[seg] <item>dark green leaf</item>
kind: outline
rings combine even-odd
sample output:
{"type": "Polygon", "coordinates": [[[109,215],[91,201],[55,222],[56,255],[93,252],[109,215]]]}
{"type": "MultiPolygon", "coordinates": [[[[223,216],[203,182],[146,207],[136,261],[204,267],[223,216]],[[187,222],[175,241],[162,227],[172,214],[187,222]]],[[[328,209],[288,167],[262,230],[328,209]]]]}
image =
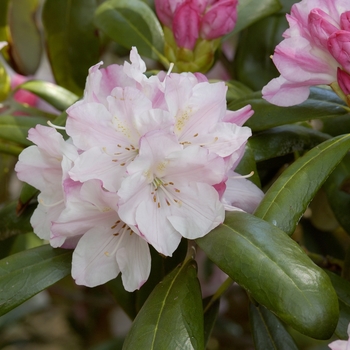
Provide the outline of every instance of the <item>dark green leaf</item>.
{"type": "Polygon", "coordinates": [[[152,10],[144,2],[137,0],[106,0],[97,10],[95,16],[95,22],[96,26],[109,36],[113,40],[119,44],[129,49],[133,46],[137,47],[139,54],[163,61],[163,57],[164,35],[160,23],[152,10]]]}
{"type": "Polygon", "coordinates": [[[232,110],[237,110],[249,104],[251,105],[255,113],[247,122],[246,125],[252,128],[253,131],[262,131],[277,126],[315,119],[347,115],[349,111],[342,100],[338,98],[336,94],[330,90],[319,88],[311,88],[311,92],[308,100],[299,105],[291,107],[279,107],[269,103],[261,97],[261,92],[256,92],[241,99],[233,101],[229,104],[228,108],[232,110]]]}
{"type": "Polygon", "coordinates": [[[350,203],[350,157],[348,153],[332,173],[326,182],[324,187],[331,207],[336,218],[343,228],[350,234],[350,217],[349,213],[350,203]]]}
{"type": "Polygon", "coordinates": [[[31,216],[33,212],[36,207],[34,204],[29,206],[23,215],[18,216],[16,213],[17,202],[15,201],[3,206],[0,210],[0,241],[7,238],[19,234],[33,231],[29,221],[31,216]]]}
{"type": "Polygon", "coordinates": [[[314,338],[321,339],[327,339],[333,334],[339,316],[337,296],[328,277],[325,272],[313,263],[298,245],[282,231],[278,228],[250,214],[239,212],[227,213],[225,223],[219,226],[210,233],[202,238],[196,240],[197,243],[214,263],[234,280],[248,291],[257,302],[263,305],[277,315],[280,319],[300,332],[314,338]]]}
{"type": "Polygon", "coordinates": [[[286,125],[284,126],[276,127],[254,135],[249,140],[249,144],[253,151],[255,160],[258,162],[296,152],[307,150],[312,148],[324,141],[330,138],[330,136],[317,131],[313,129],[304,127],[299,125],[286,125]]]}
{"type": "Polygon", "coordinates": [[[0,153],[9,155],[16,156],[16,157],[22,152],[23,148],[8,142],[0,139],[0,153]]]}
{"type": "MultiPolygon", "coordinates": [[[[205,349],[210,337],[210,336],[215,325],[216,320],[219,312],[220,303],[220,299],[217,299],[206,311],[204,314],[204,333],[205,349]]],[[[207,297],[209,298],[204,299],[203,304],[204,308],[212,297],[207,297]]]]}
{"type": "Polygon", "coordinates": [[[46,125],[47,119],[40,117],[17,116],[5,115],[0,115],[0,138],[18,143],[22,145],[27,146],[32,144],[27,138],[29,129],[34,127],[38,124],[46,125]]]}
{"type": "Polygon", "coordinates": [[[39,0],[28,0],[24,1],[20,0],[11,0],[8,15],[8,21],[12,39],[11,54],[14,64],[14,68],[20,73],[24,75],[34,75],[39,66],[42,55],[42,46],[40,33],[35,20],[39,5],[39,0]]]}
{"type": "Polygon", "coordinates": [[[252,304],[250,304],[249,311],[251,326],[255,347],[256,350],[276,349],[281,350],[299,350],[295,343],[293,339],[276,316],[272,314],[269,310],[260,305],[256,307],[252,304]]]}
{"type": "Polygon", "coordinates": [[[235,27],[233,31],[230,35],[237,33],[243,29],[249,26],[255,22],[276,12],[280,10],[281,6],[278,0],[247,0],[243,1],[239,1],[237,11],[238,11],[237,22],[235,27]]]}
{"type": "Polygon", "coordinates": [[[346,133],[350,133],[350,115],[348,112],[348,114],[336,117],[331,118],[323,119],[319,126],[321,126],[320,131],[331,135],[334,136],[340,135],[346,133]]]}
{"type": "Polygon", "coordinates": [[[150,245],[151,259],[151,272],[149,277],[145,284],[137,291],[130,293],[124,289],[120,276],[113,280],[107,283],[107,285],[120,306],[128,315],[133,320],[157,284],[170,272],[178,265],[183,262],[187,251],[187,240],[183,239],[171,258],[162,256],[150,245]]]}
{"type": "Polygon", "coordinates": [[[29,81],[22,84],[17,88],[20,88],[29,91],[33,93],[47,102],[60,111],[64,111],[75,102],[78,100],[78,96],[74,94],[66,89],[52,83],[43,81],[38,81],[32,80],[34,81],[29,81]]]}
{"type": "Polygon", "coordinates": [[[281,41],[283,32],[288,26],[284,14],[279,14],[273,16],[267,17],[251,26],[242,32],[233,64],[234,76],[240,81],[251,88],[255,91],[259,90],[271,80],[279,75],[279,74],[271,58],[276,45],[281,41]]]}
{"type": "Polygon", "coordinates": [[[89,68],[98,62],[99,58],[99,40],[96,34],[96,29],[93,24],[93,15],[96,8],[96,0],[46,0],[44,4],[43,13],[43,21],[47,42],[47,48],[54,76],[57,84],[71,91],[77,95],[81,95],[84,87],[89,68]]]}
{"type": "Polygon", "coordinates": [[[251,94],[253,91],[248,87],[242,83],[236,80],[234,80],[226,82],[227,88],[228,86],[227,94],[226,98],[228,103],[234,100],[245,97],[247,95],[251,94]]]}
{"type": "Polygon", "coordinates": [[[342,135],[326,141],[314,148],[298,159],[284,171],[268,190],[260,204],[254,214],[278,227],[290,235],[294,232],[296,226],[311,200],[330,174],[348,151],[350,147],[350,135],[342,135]]]}
{"type": "Polygon", "coordinates": [[[181,266],[176,268],[159,283],[153,291],[134,320],[132,327],[125,341],[123,349],[148,349],[146,350],[165,349],[169,350],[176,349],[204,349],[203,312],[200,287],[197,277],[196,263],[192,260],[188,260],[181,266]]]}
{"type": "Polygon", "coordinates": [[[246,146],[245,152],[241,160],[238,165],[235,169],[235,173],[236,172],[242,175],[247,175],[251,173],[253,170],[254,174],[248,179],[251,181],[261,189],[261,185],[259,176],[257,171],[256,162],[254,158],[254,152],[250,144],[250,140],[249,140],[246,146]]]}
{"type": "Polygon", "coordinates": [[[8,25],[7,21],[8,7],[10,0],[4,0],[0,1],[0,41],[8,41],[8,25]]]}
{"type": "Polygon", "coordinates": [[[10,256],[0,261],[0,314],[1,316],[43,290],[52,285],[70,273],[72,250],[54,249],[48,245],[40,247],[24,251],[10,256]]]}
{"type": "Polygon", "coordinates": [[[350,337],[347,333],[347,329],[350,322],[350,282],[329,271],[326,271],[331,280],[334,288],[338,296],[339,300],[340,315],[337,327],[334,333],[340,338],[346,340],[350,337]]]}

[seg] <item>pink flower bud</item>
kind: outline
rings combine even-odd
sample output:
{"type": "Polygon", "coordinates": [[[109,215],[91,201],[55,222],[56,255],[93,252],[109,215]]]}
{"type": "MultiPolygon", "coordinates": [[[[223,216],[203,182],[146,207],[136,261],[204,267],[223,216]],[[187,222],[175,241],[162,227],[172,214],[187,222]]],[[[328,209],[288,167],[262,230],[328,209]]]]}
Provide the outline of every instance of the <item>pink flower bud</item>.
{"type": "Polygon", "coordinates": [[[178,46],[186,49],[193,50],[194,47],[199,36],[200,18],[197,10],[193,4],[189,0],[177,7],[173,21],[172,28],[175,40],[178,46]]]}
{"type": "Polygon", "coordinates": [[[329,51],[332,55],[338,62],[342,66],[345,71],[350,72],[350,32],[341,30],[332,34],[329,38],[327,44],[329,51]]]}
{"type": "Polygon", "coordinates": [[[237,17],[237,11],[236,9],[238,1],[236,0],[227,0],[221,1],[219,0],[212,6],[208,8],[202,19],[201,24],[201,28],[200,35],[203,39],[210,40],[218,38],[232,31],[236,23],[237,17]]]}
{"type": "Polygon", "coordinates": [[[341,29],[348,31],[350,31],[350,11],[345,11],[347,12],[342,13],[340,17],[340,23],[341,29]]]}
{"type": "Polygon", "coordinates": [[[337,72],[337,79],[339,86],[346,96],[350,94],[350,75],[338,67],[337,72]]]}
{"type": "MultiPolygon", "coordinates": [[[[27,105],[31,106],[35,106],[38,100],[37,96],[30,92],[25,90],[20,89],[14,93],[14,98],[17,102],[29,104],[27,105]]],[[[27,81],[27,78],[21,75],[17,74],[16,74],[12,77],[11,82],[11,89],[15,88],[19,85],[27,81]]]]}
{"type": "Polygon", "coordinates": [[[182,4],[186,0],[155,0],[155,7],[157,15],[162,24],[170,28],[172,27],[172,25],[173,17],[177,7],[182,4]]]}
{"type": "Polygon", "coordinates": [[[323,47],[327,47],[327,41],[329,36],[333,33],[339,30],[334,21],[329,15],[320,9],[316,8],[311,11],[308,17],[309,29],[314,41],[323,47]]]}

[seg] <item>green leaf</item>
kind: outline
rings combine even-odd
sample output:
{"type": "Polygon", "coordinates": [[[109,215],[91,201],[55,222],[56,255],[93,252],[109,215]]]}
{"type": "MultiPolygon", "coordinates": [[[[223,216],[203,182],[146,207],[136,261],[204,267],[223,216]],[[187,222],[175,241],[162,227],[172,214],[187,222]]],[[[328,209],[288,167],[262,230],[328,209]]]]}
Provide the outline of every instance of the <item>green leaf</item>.
{"type": "Polygon", "coordinates": [[[260,204],[256,210],[255,215],[276,226],[290,235],[293,233],[298,222],[305,211],[308,205],[327,178],[348,151],[350,147],[350,134],[339,136],[326,141],[309,151],[303,156],[299,158],[284,171],[268,190],[260,204]]]}
{"type": "Polygon", "coordinates": [[[284,327],[277,317],[268,310],[261,305],[256,307],[251,303],[249,307],[249,311],[251,326],[255,347],[256,350],[276,349],[281,350],[298,350],[298,348],[294,342],[293,338],[291,336],[284,327]]]}
{"type": "Polygon", "coordinates": [[[130,50],[133,45],[137,47],[139,54],[155,59],[163,60],[164,35],[160,23],[152,10],[144,2],[136,0],[108,0],[99,6],[95,14],[95,24],[100,29],[114,41],[130,50]]]}
{"type": "Polygon", "coordinates": [[[6,69],[2,63],[1,61],[0,63],[0,101],[3,101],[8,95],[10,91],[10,78],[8,74],[6,69]]]}
{"type": "Polygon", "coordinates": [[[300,332],[314,338],[321,339],[328,339],[333,333],[339,316],[337,296],[328,277],[325,272],[313,263],[298,245],[280,229],[250,214],[239,212],[226,213],[226,219],[224,223],[202,238],[195,240],[199,246],[218,267],[249,292],[256,301],[269,309],[283,321],[300,332]]]}
{"type": "Polygon", "coordinates": [[[71,91],[78,96],[82,94],[89,68],[98,62],[99,58],[99,40],[96,34],[96,29],[93,24],[93,15],[96,8],[96,0],[46,0],[44,4],[42,17],[47,43],[47,48],[54,76],[57,84],[71,91]]]}
{"type": "Polygon", "coordinates": [[[228,88],[226,98],[228,103],[234,100],[245,97],[247,95],[251,94],[253,91],[248,87],[242,83],[236,80],[231,80],[233,81],[229,81],[225,82],[228,88]]]}
{"type": "Polygon", "coordinates": [[[40,33],[35,19],[39,6],[39,0],[28,0],[24,1],[20,0],[11,0],[8,13],[8,21],[12,38],[11,43],[11,54],[15,68],[20,73],[24,75],[33,75],[38,70],[42,55],[42,45],[40,33]]]}
{"type": "Polygon", "coordinates": [[[60,111],[64,111],[65,110],[78,100],[79,97],[68,90],[57,85],[49,82],[34,80],[23,83],[17,87],[33,93],[60,111]]]}
{"type": "Polygon", "coordinates": [[[254,111],[254,115],[244,124],[248,126],[254,131],[262,131],[277,126],[315,119],[323,118],[327,118],[346,115],[349,111],[344,102],[333,92],[329,90],[320,88],[311,88],[311,92],[309,98],[304,102],[302,104],[290,107],[279,107],[269,103],[261,97],[261,92],[255,92],[241,99],[232,102],[227,106],[231,110],[237,110],[249,104],[251,105],[254,111]]]}
{"type": "Polygon", "coordinates": [[[0,138],[18,143],[21,145],[27,146],[32,144],[27,138],[29,129],[34,127],[38,124],[46,125],[48,119],[41,117],[18,116],[4,115],[0,115],[0,138]]]}
{"type": "Polygon", "coordinates": [[[261,189],[261,185],[259,176],[257,171],[256,162],[254,156],[254,152],[250,145],[250,141],[249,139],[246,145],[245,152],[241,160],[236,168],[235,167],[235,172],[236,172],[242,175],[247,175],[251,173],[253,170],[254,174],[248,179],[251,181],[261,189]]]}
{"type": "Polygon", "coordinates": [[[70,273],[72,251],[63,249],[54,249],[48,245],[44,245],[39,247],[21,252],[10,256],[0,261],[0,316],[6,313],[46,288],[52,285],[70,273]]]}
{"type": "Polygon", "coordinates": [[[4,0],[0,1],[0,41],[8,41],[8,36],[9,32],[8,29],[7,16],[8,12],[8,8],[10,1],[11,0],[4,0]]]}
{"type": "Polygon", "coordinates": [[[233,31],[233,32],[228,35],[229,36],[236,33],[249,26],[255,22],[276,12],[280,10],[281,6],[278,0],[247,0],[238,2],[237,13],[238,11],[237,18],[237,22],[233,31]]]}
{"type": "Polygon", "coordinates": [[[336,218],[342,227],[350,234],[350,218],[349,214],[350,202],[350,157],[348,153],[340,163],[335,169],[325,183],[324,187],[328,198],[329,203],[331,207],[336,218]]]}
{"type": "MultiPolygon", "coordinates": [[[[217,299],[210,306],[206,311],[204,314],[204,333],[205,349],[206,347],[208,342],[210,338],[210,336],[215,325],[216,320],[219,312],[220,303],[220,299],[217,299]]],[[[203,306],[205,307],[209,301],[210,301],[211,297],[207,297],[203,302],[203,306]]]]}
{"type": "Polygon", "coordinates": [[[329,271],[326,271],[331,280],[334,288],[338,296],[339,300],[340,315],[337,327],[334,333],[341,339],[347,340],[350,337],[347,333],[347,329],[350,322],[350,282],[344,279],[329,271]]]}
{"type": "Polygon", "coordinates": [[[125,341],[123,349],[145,349],[149,350],[154,349],[204,349],[203,312],[200,286],[197,277],[197,270],[195,261],[190,259],[184,262],[182,266],[176,268],[158,284],[149,297],[136,317],[129,333],[125,341]]]}
{"type": "Polygon", "coordinates": [[[276,127],[254,135],[249,140],[249,145],[253,151],[255,160],[258,162],[285,155],[310,149],[325,141],[331,137],[313,129],[304,127],[299,125],[286,125],[284,126],[276,127]]]}
{"type": "Polygon", "coordinates": [[[33,204],[29,206],[23,215],[17,216],[16,210],[17,202],[15,201],[1,207],[0,212],[0,241],[5,239],[14,235],[30,232],[32,231],[32,227],[30,224],[30,219],[36,206],[33,204]]]}
{"type": "Polygon", "coordinates": [[[282,39],[282,34],[288,26],[284,13],[272,16],[268,17],[254,24],[241,33],[233,65],[234,76],[240,81],[251,88],[255,91],[259,90],[271,80],[279,75],[278,71],[270,57],[273,53],[276,46],[282,39]]]}
{"type": "Polygon", "coordinates": [[[171,258],[162,256],[150,245],[151,261],[151,272],[149,278],[141,288],[131,293],[126,291],[123,286],[120,276],[113,280],[107,283],[107,285],[118,303],[131,319],[134,319],[153,290],[160,281],[179,264],[182,263],[186,255],[188,240],[183,239],[171,258]]]}

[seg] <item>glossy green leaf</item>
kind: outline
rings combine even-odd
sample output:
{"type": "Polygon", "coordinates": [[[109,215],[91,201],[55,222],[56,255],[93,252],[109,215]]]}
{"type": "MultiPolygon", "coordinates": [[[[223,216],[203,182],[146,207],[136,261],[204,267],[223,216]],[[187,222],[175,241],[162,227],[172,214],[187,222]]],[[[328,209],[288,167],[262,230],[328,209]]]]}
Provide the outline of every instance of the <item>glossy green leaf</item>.
{"type": "Polygon", "coordinates": [[[277,14],[263,19],[252,25],[241,33],[233,65],[234,77],[255,91],[260,90],[271,80],[279,75],[278,71],[275,66],[270,56],[272,55],[276,46],[282,40],[282,34],[288,25],[284,14],[277,14]]]}
{"type": "Polygon", "coordinates": [[[79,97],[68,90],[57,85],[49,82],[32,80],[20,85],[19,88],[26,90],[33,93],[60,111],[64,111],[65,110],[78,100],[79,97]]]}
{"type": "Polygon", "coordinates": [[[285,155],[291,153],[298,152],[310,149],[325,141],[330,138],[330,136],[312,129],[298,125],[286,125],[284,126],[277,127],[255,134],[249,140],[249,144],[254,154],[255,160],[258,162],[285,155]]]}
{"type": "Polygon", "coordinates": [[[170,350],[175,349],[204,349],[203,311],[200,287],[197,277],[197,270],[195,261],[191,260],[187,260],[182,266],[176,268],[158,284],[149,297],[136,317],[129,333],[125,341],[123,349],[145,349],[149,350],[164,349],[170,350]]]}
{"type": "Polygon", "coordinates": [[[36,126],[38,124],[46,125],[47,119],[40,117],[17,116],[5,115],[0,115],[0,138],[18,143],[22,145],[27,146],[32,144],[27,138],[29,129],[36,126]]]}
{"type": "Polygon", "coordinates": [[[276,349],[281,350],[299,350],[295,343],[293,339],[284,327],[280,320],[268,310],[261,305],[257,306],[250,304],[249,311],[250,320],[252,332],[253,337],[256,350],[276,349]]]}
{"type": "Polygon", "coordinates": [[[54,76],[57,84],[71,91],[75,94],[80,96],[82,94],[89,68],[99,61],[99,40],[96,34],[96,29],[93,24],[93,15],[96,8],[96,0],[46,0],[44,4],[42,17],[47,43],[47,48],[54,76]]]}
{"type": "Polygon", "coordinates": [[[350,234],[350,217],[349,213],[350,203],[350,156],[347,154],[340,163],[335,169],[325,183],[324,187],[327,194],[328,200],[331,207],[336,218],[343,228],[350,234]]]}
{"type": "Polygon", "coordinates": [[[54,249],[48,245],[44,245],[36,248],[20,252],[3,259],[0,262],[0,314],[1,316],[43,290],[52,285],[70,273],[72,251],[63,249],[54,249]]]}
{"type": "Polygon", "coordinates": [[[237,110],[249,104],[251,105],[254,111],[254,115],[245,123],[254,131],[262,131],[277,126],[315,119],[324,118],[328,118],[338,116],[344,116],[350,112],[342,100],[337,97],[334,92],[326,89],[318,88],[311,88],[311,92],[308,100],[299,105],[290,107],[279,107],[269,103],[261,97],[261,92],[256,92],[241,99],[231,102],[227,107],[232,110],[237,110]]]}
{"type": "Polygon", "coordinates": [[[242,83],[236,80],[231,80],[233,81],[228,81],[224,84],[226,84],[228,88],[226,98],[228,103],[234,100],[245,97],[247,95],[251,94],[253,91],[248,87],[242,83]]]}
{"type": "Polygon", "coordinates": [[[33,204],[29,206],[23,215],[18,216],[16,212],[17,202],[15,201],[1,207],[0,212],[0,241],[12,236],[19,234],[30,232],[32,231],[32,227],[29,222],[35,208],[37,206],[33,204]]]}
{"type": "Polygon", "coordinates": [[[106,0],[97,10],[95,16],[95,24],[100,29],[114,41],[130,50],[133,45],[137,47],[139,54],[156,59],[163,60],[164,35],[160,23],[152,10],[144,2],[137,0],[106,0]]]}
{"type": "Polygon", "coordinates": [[[39,66],[42,55],[42,43],[40,33],[35,19],[39,6],[39,0],[11,0],[8,15],[8,19],[12,40],[11,54],[16,70],[23,75],[34,75],[39,66]]]}
{"type": "Polygon", "coordinates": [[[320,124],[320,131],[321,131],[328,134],[333,136],[337,136],[346,133],[350,133],[350,113],[344,115],[336,117],[324,119],[323,118],[320,124]]]}
{"type": "Polygon", "coordinates": [[[350,282],[329,271],[326,271],[331,280],[334,288],[338,296],[339,300],[340,315],[337,327],[334,333],[341,339],[347,340],[350,337],[347,333],[347,329],[350,322],[350,282]]]}
{"type": "Polygon", "coordinates": [[[230,35],[237,33],[243,29],[247,27],[261,19],[270,15],[280,10],[281,6],[278,0],[245,0],[238,3],[237,11],[238,13],[237,18],[237,22],[233,31],[230,35]]]}
{"type": "Polygon", "coordinates": [[[295,241],[289,237],[277,227],[250,214],[239,212],[226,213],[226,219],[224,223],[202,238],[196,240],[197,243],[214,263],[251,294],[254,299],[277,315],[280,319],[300,332],[314,338],[321,339],[328,339],[333,333],[339,316],[337,296],[326,273],[312,262],[295,241]]]}
{"type": "Polygon", "coordinates": [[[303,156],[299,158],[284,171],[268,190],[260,204],[256,210],[255,215],[273,224],[290,235],[294,232],[296,226],[311,200],[330,174],[348,151],[350,147],[350,134],[330,139],[322,143],[308,152],[303,156]]]}

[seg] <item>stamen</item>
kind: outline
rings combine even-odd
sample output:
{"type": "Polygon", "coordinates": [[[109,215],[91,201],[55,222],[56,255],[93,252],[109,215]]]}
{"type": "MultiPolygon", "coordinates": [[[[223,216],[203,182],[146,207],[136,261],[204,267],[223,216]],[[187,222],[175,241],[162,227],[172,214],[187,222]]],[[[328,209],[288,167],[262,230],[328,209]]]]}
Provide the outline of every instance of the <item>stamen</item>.
{"type": "Polygon", "coordinates": [[[239,175],[230,177],[228,178],[235,179],[249,178],[252,177],[254,175],[254,171],[252,171],[248,174],[246,175],[239,175]]]}
{"type": "Polygon", "coordinates": [[[174,63],[171,62],[167,73],[166,75],[169,76],[174,66],[174,63]]]}
{"type": "Polygon", "coordinates": [[[46,207],[51,208],[49,207],[53,207],[64,202],[64,199],[61,200],[57,202],[51,204],[47,204],[41,199],[40,198],[39,203],[46,207]]]}
{"type": "Polygon", "coordinates": [[[47,121],[47,124],[51,127],[56,128],[54,129],[65,130],[67,129],[64,127],[53,124],[51,121],[47,121]]]}

